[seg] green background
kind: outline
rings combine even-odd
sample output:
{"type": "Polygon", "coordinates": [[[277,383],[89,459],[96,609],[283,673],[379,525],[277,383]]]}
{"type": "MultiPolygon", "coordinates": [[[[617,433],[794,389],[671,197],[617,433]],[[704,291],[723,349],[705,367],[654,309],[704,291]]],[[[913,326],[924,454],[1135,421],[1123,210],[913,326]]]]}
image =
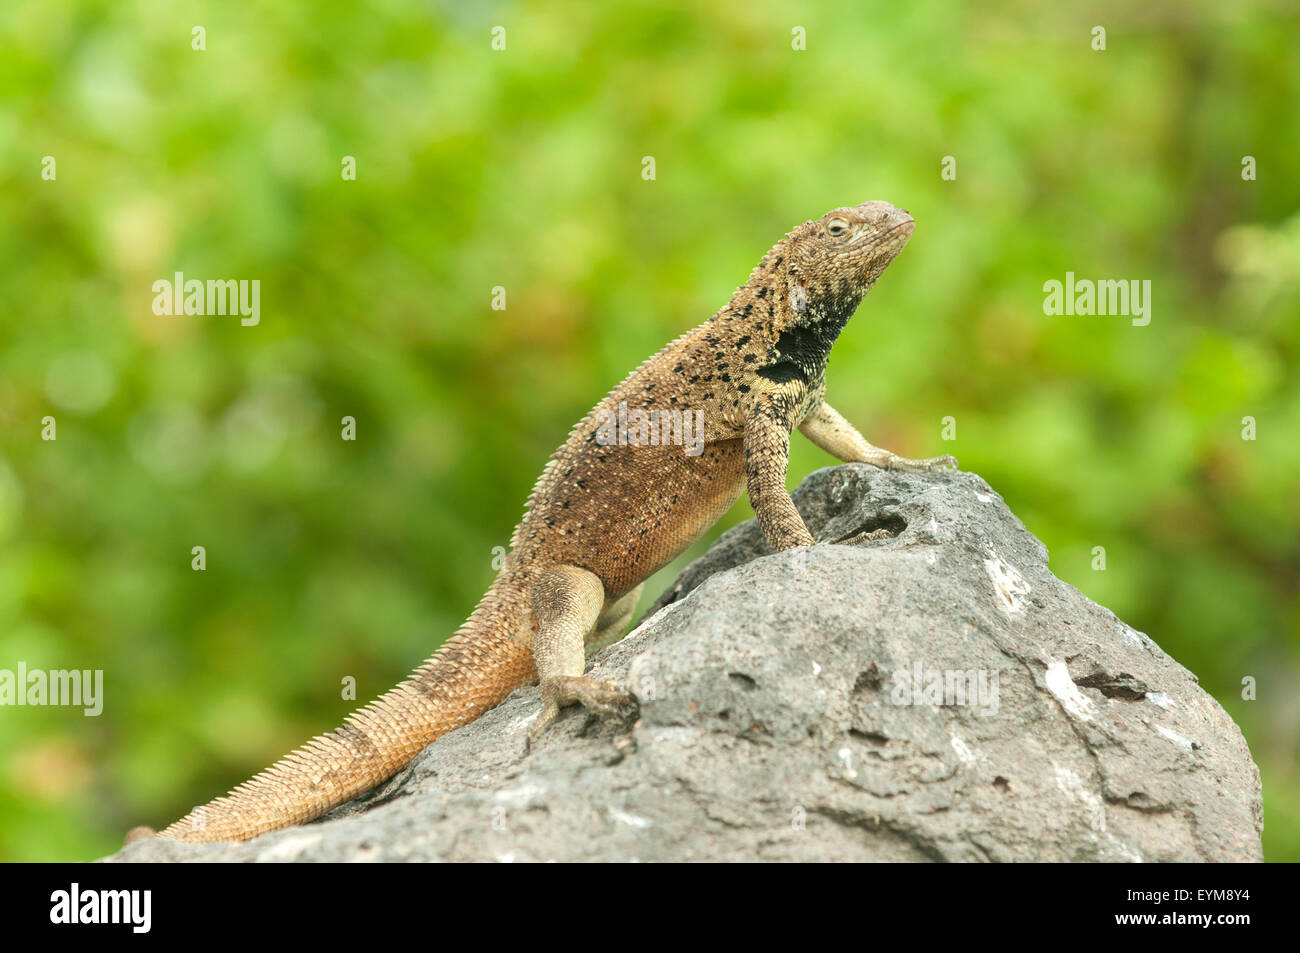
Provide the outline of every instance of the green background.
{"type": "MultiPolygon", "coordinates": [[[[1300,87],[1296,18],[1272,3],[1027,4],[765,3],[536,4],[196,2],[48,0],[3,5],[0,32],[0,667],[103,668],[106,710],[0,709],[0,858],[80,860],[112,852],[131,825],[168,823],[342,718],[341,679],[354,675],[360,701],[385,690],[459,625],[493,577],[492,547],[504,545],[546,457],[603,392],[665,342],[714,313],[785,230],[836,206],[883,198],[912,211],[919,229],[839,341],[828,374],[832,402],[874,442],[912,457],[950,452],[987,479],[1051,550],[1053,571],[1151,636],[1198,677],[1241,725],[1264,776],[1266,857],[1300,860],[1300,373],[1300,87]],[[244,329],[235,318],[154,316],[151,284],[173,274],[261,280],[261,325],[244,329]],[[1042,284],[1065,275],[1151,280],[1153,320],[1044,316],[1042,284]],[[207,571],[190,570],[192,546],[206,546],[207,571]],[[340,440],[342,416],[356,417],[358,440],[340,440]],[[57,441],[39,439],[45,415],[57,418],[57,441]],[[357,181],[340,177],[342,156],[356,156],[357,181]],[[506,26],[506,51],[490,49],[494,25],[506,26]],[[490,309],[492,287],[507,289],[506,310],[490,309]],[[942,157],[956,157],[957,179],[941,179],[942,157]],[[194,25],[206,27],[206,51],[191,49],[194,25]],[[1258,700],[1241,699],[1244,677],[1257,679],[1258,700]],[[1257,180],[1242,180],[1243,156],[1256,158],[1257,180]],[[943,417],[955,417],[957,440],[941,440],[943,417]],[[1106,27],[1106,51],[1091,49],[1095,25],[1106,27]],[[793,27],[806,28],[806,51],[792,50],[793,27]]],[[[796,438],[791,484],[830,458],[796,438]]],[[[743,500],[723,525],[751,515],[743,500]]],[[[672,575],[651,582],[644,607],[672,575]]]]}

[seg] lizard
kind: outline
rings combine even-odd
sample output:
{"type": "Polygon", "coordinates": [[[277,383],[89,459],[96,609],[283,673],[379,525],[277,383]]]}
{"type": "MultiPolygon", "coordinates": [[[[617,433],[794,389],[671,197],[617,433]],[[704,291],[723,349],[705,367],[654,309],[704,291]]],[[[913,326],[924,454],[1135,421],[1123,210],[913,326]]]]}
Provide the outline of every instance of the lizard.
{"type": "MultiPolygon", "coordinates": [[[[793,229],[771,248],[723,308],[637,367],[574,427],[536,482],[499,574],[463,626],[399,685],[347,717],[341,727],[307,742],[263,772],[162,830],[159,836],[184,841],[239,841],[312,819],[391,778],[434,740],[480,717],[521,686],[538,683],[542,710],[526,733],[530,748],[565,706],[577,704],[600,715],[632,710],[637,700],[617,683],[584,675],[591,649],[618,639],[631,617],[645,580],[696,541],[746,492],[769,547],[776,551],[815,543],[786,489],[790,437],[795,429],[840,461],[919,471],[958,466],[952,455],[912,460],[872,445],[824,399],[828,353],[864,296],[907,243],[916,227],[912,216],[886,202],[873,201],[832,210],[793,229]],[[694,412],[702,428],[691,453],[670,442],[609,440],[600,428],[620,409],[694,412]]],[[[126,842],[155,835],[150,828],[135,828],[126,842]]]]}

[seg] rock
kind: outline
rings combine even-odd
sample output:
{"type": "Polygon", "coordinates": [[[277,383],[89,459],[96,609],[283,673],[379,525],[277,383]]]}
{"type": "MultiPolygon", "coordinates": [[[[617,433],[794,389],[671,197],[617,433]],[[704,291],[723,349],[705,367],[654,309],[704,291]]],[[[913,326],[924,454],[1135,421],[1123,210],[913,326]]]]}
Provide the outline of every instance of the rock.
{"type": "Polygon", "coordinates": [[[639,718],[630,724],[569,709],[526,757],[524,731],[540,708],[535,687],[521,690],[480,720],[436,742],[390,784],[318,821],[238,845],[189,845],[155,839],[133,844],[110,860],[306,861],[639,860],[1259,861],[1262,820],[1260,778],[1240,731],[1216,701],[1153,641],[1051,574],[1046,551],[980,477],[967,473],[908,474],[851,465],[817,471],[797,490],[796,501],[819,545],[771,555],[753,522],[729,531],[666,592],[636,631],[595,657],[594,675],[630,683],[642,702],[639,718]]]}

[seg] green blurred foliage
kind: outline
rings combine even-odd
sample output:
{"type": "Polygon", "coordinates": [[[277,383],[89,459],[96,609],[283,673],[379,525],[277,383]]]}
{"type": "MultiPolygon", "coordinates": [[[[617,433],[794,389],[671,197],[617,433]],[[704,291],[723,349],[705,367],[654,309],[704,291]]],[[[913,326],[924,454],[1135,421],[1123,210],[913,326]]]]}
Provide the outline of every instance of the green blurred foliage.
{"type": "MultiPolygon", "coordinates": [[[[1267,857],[1300,859],[1300,505],[1300,79],[1295,15],[1276,3],[1026,4],[771,3],[506,4],[47,0],[4,5],[0,27],[0,667],[103,668],[107,699],[98,719],[60,708],[0,710],[0,858],[76,860],[111,852],[131,825],[167,823],[343,717],[340,680],[355,675],[360,700],[386,689],[458,626],[492,578],[492,547],[505,544],[536,473],[572,423],[636,363],[719,308],[765,250],[792,225],[839,205],[884,198],[912,211],[919,230],[840,340],[829,371],[831,400],[875,442],[911,456],[951,452],[984,476],[1052,551],[1054,571],[1148,634],[1197,675],[1241,725],[1264,774],[1267,857]],[[152,282],[173,274],[261,280],[262,324],[244,329],[234,318],[154,316],[152,282]],[[1044,316],[1042,284],[1065,275],[1151,280],[1153,320],[1044,316]],[[357,418],[358,440],[338,438],[343,415],[357,418]],[[207,571],[190,570],[192,546],[207,547],[207,571]],[[43,416],[57,418],[57,441],[39,439],[43,416]],[[490,49],[490,28],[506,26],[507,50],[490,49]],[[340,177],[342,156],[356,156],[357,181],[340,177]],[[492,287],[507,288],[507,310],[489,308],[492,287]],[[1093,25],[1107,27],[1107,50],[1091,49],[1093,25]],[[1258,701],[1241,700],[1245,676],[1258,679],[1258,701]],[[206,51],[190,48],[193,25],[206,27],[206,51]],[[945,155],[957,157],[957,179],[939,177],[945,155]],[[939,439],[945,416],[956,418],[957,440],[939,439]],[[792,50],[793,26],[806,28],[807,51],[792,50]],[[1241,178],[1245,155],[1258,161],[1257,181],[1241,178]],[[40,178],[45,155],[57,160],[55,181],[40,178]],[[1242,440],[1244,416],[1256,419],[1257,440],[1242,440]],[[645,155],[658,163],[654,182],[640,176],[645,155]]],[[[791,483],[830,459],[796,439],[791,483]]],[[[685,560],[651,582],[652,596],[685,560]]],[[[743,500],[723,525],[749,517],[743,500]]]]}

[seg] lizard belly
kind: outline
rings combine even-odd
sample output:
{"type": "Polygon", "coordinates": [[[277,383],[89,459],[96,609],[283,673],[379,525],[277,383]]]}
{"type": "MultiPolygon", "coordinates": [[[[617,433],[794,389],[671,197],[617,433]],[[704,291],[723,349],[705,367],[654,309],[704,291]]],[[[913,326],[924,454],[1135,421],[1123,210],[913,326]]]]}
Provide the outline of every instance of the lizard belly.
{"type": "Polygon", "coordinates": [[[702,536],[735,502],[746,487],[742,439],[709,442],[698,456],[687,456],[681,446],[645,447],[610,447],[574,463],[569,485],[574,489],[528,516],[527,522],[547,527],[537,554],[543,563],[581,566],[599,576],[610,599],[625,593],[664,566],[702,536]]]}

